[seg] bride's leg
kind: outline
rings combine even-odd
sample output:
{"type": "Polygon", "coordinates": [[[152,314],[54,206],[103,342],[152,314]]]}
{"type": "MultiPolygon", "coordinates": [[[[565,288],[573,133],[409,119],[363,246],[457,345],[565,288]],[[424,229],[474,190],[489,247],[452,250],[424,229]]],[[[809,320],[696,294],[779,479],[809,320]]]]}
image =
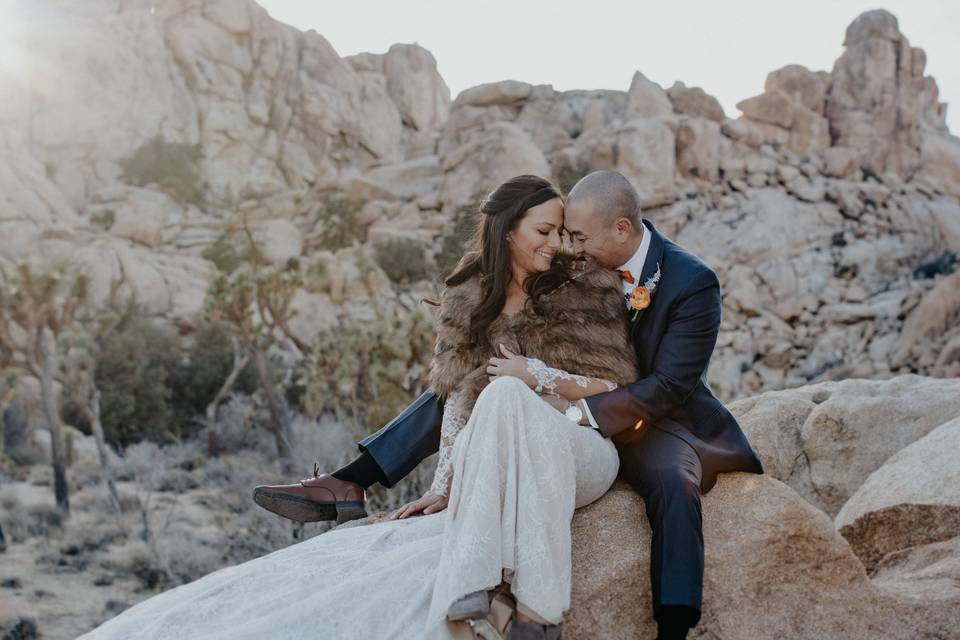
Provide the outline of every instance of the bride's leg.
{"type": "Polygon", "coordinates": [[[603,436],[594,428],[573,424],[568,421],[570,436],[573,442],[576,471],[576,507],[580,508],[594,502],[605,494],[616,479],[619,469],[619,456],[613,441],[603,436]]]}
{"type": "Polygon", "coordinates": [[[516,378],[498,378],[481,393],[467,426],[458,434],[453,453],[454,479],[449,502],[442,554],[429,619],[441,618],[453,601],[473,591],[492,588],[502,581],[504,572],[512,572],[511,585],[514,596],[539,618],[552,623],[561,622],[563,613],[569,606],[570,582],[570,522],[576,503],[578,467],[575,457],[578,444],[573,425],[516,378]]]}

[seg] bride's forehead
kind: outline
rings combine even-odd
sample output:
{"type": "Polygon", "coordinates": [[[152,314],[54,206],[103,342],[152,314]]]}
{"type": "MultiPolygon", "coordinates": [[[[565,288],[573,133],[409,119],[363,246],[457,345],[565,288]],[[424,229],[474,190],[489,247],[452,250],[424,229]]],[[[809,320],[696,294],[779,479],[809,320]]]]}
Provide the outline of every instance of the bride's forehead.
{"type": "Polygon", "coordinates": [[[564,215],[564,209],[562,201],[558,198],[555,198],[530,208],[525,216],[525,220],[532,224],[549,223],[558,226],[563,223],[564,215]]]}

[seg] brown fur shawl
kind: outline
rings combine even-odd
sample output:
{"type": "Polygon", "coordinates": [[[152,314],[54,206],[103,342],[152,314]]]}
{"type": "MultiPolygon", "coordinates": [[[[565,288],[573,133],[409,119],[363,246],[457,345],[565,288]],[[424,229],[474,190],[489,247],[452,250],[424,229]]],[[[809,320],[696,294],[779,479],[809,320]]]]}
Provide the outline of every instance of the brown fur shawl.
{"type": "Polygon", "coordinates": [[[441,299],[434,356],[429,373],[430,390],[444,397],[456,389],[466,390],[465,409],[472,410],[477,397],[489,381],[486,371],[488,359],[499,354],[495,349],[501,343],[515,353],[541,359],[548,365],[571,373],[606,379],[621,385],[635,381],[638,375],[634,350],[629,339],[629,323],[620,279],[615,272],[598,267],[575,275],[573,281],[564,284],[541,298],[542,315],[527,308],[508,318],[502,314],[491,323],[488,332],[489,344],[471,348],[468,339],[470,319],[481,298],[479,276],[444,290],[441,299]]]}

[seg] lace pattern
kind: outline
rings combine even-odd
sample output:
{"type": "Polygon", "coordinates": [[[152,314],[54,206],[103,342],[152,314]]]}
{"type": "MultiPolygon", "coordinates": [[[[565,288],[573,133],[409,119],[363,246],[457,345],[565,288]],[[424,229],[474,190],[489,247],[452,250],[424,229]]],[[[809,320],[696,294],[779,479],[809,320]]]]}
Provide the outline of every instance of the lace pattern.
{"type": "MultiPolygon", "coordinates": [[[[589,386],[590,378],[581,375],[571,374],[563,370],[549,367],[541,360],[534,358],[527,358],[527,369],[537,381],[535,392],[539,394],[545,393],[556,394],[557,380],[572,380],[580,387],[585,389],[589,386]]],[[[608,391],[614,391],[618,386],[609,380],[599,379],[601,383],[605,385],[608,391]]]]}
{"type": "Polygon", "coordinates": [[[431,487],[435,494],[443,496],[448,495],[452,473],[452,454],[454,442],[457,435],[463,428],[467,422],[469,415],[465,407],[464,392],[456,390],[449,395],[445,401],[441,426],[441,437],[437,467],[431,487]]]}

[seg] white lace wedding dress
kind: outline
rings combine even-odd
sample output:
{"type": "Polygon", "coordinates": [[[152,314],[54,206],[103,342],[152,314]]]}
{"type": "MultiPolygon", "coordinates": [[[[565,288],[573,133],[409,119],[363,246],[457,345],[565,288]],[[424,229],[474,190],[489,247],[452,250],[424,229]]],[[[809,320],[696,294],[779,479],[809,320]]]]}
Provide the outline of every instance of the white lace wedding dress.
{"type": "Polygon", "coordinates": [[[570,522],[575,508],[600,498],[615,480],[619,460],[613,443],[591,428],[577,425],[553,408],[517,378],[497,378],[484,389],[467,421],[455,393],[445,403],[443,445],[435,485],[442,490],[451,471],[453,478],[448,509],[435,514],[332,531],[241,565],[225,568],[140,603],[86,635],[85,639],[295,640],[377,638],[450,638],[452,628],[444,617],[450,604],[464,595],[509,581],[514,595],[524,608],[549,622],[559,622],[570,604],[571,558],[570,522]]]}

